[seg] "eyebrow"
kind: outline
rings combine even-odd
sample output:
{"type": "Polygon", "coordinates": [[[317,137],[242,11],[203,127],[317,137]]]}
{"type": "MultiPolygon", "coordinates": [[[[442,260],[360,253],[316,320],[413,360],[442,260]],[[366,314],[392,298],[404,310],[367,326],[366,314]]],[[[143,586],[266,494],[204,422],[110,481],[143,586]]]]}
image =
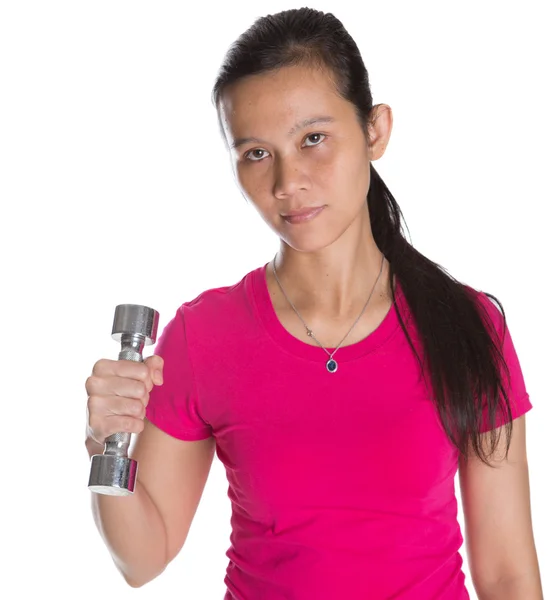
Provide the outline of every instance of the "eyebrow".
{"type": "MultiPolygon", "coordinates": [[[[332,123],[337,120],[331,116],[318,116],[309,118],[295,124],[288,133],[289,137],[293,135],[298,131],[310,125],[321,123],[332,123]]],[[[259,138],[253,137],[243,137],[235,140],[229,147],[233,149],[250,142],[261,143],[265,143],[265,141],[259,138]]]]}

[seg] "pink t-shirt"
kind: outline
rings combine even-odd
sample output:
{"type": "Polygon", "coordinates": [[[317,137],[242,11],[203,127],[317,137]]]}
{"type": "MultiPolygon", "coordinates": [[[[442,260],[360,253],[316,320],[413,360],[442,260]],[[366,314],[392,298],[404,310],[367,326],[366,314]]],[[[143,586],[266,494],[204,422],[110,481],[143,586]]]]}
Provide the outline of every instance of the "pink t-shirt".
{"type": "MultiPolygon", "coordinates": [[[[327,354],[318,346],[310,346],[291,335],[277,319],[266,283],[266,264],[248,273],[235,285],[210,289],[180,306],[160,336],[154,352],[165,359],[164,384],[152,390],[146,417],[166,433],[183,440],[198,440],[215,436],[217,456],[226,468],[232,511],[225,600],[384,600],[457,600],[469,598],[459,552],[463,539],[458,522],[454,480],[458,465],[458,454],[445,435],[420,375],[418,363],[408,344],[393,306],[375,331],[359,342],[339,349],[335,355],[339,367],[334,374],[326,371],[327,354]]],[[[504,351],[511,373],[514,419],[532,408],[512,340],[507,329],[504,351]]],[[[421,357],[423,352],[399,284],[396,288],[397,304],[421,357]]],[[[477,293],[500,328],[498,307],[481,292],[477,293]]]]}

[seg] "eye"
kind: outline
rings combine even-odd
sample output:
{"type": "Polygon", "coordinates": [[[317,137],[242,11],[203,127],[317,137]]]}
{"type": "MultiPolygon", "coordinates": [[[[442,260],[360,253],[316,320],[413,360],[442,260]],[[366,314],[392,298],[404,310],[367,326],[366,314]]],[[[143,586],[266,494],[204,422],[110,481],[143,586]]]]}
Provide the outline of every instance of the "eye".
{"type": "MultiPolygon", "coordinates": [[[[249,151],[244,155],[245,159],[254,162],[259,162],[265,158],[264,156],[254,158],[250,158],[251,155],[256,152],[267,152],[260,148],[256,148],[249,151]]],[[[326,137],[326,135],[321,133],[314,133],[310,134],[306,137],[307,141],[309,138],[318,137],[320,138],[317,143],[309,144],[305,147],[311,147],[319,145],[326,137]]]]}
{"type": "MultiPolygon", "coordinates": [[[[315,133],[308,135],[306,139],[307,139],[317,136],[323,138],[327,137],[323,134],[319,133],[315,133]]],[[[312,145],[320,145],[318,144],[323,140],[320,140],[319,143],[316,143],[312,145]]],[[[307,147],[309,147],[308,145],[307,147]]]]}
{"type": "Polygon", "coordinates": [[[252,162],[258,162],[264,158],[262,155],[259,159],[258,155],[256,158],[250,158],[250,155],[255,152],[266,152],[260,148],[256,148],[247,152],[245,155],[246,160],[250,160],[252,162]]]}

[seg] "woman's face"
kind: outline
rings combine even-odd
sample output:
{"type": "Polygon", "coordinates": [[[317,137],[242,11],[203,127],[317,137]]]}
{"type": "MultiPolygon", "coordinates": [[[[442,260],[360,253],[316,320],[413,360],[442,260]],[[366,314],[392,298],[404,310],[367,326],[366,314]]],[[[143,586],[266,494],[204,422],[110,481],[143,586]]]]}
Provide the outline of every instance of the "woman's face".
{"type": "Polygon", "coordinates": [[[283,68],[276,72],[251,76],[233,84],[225,90],[220,102],[220,117],[231,156],[232,167],[243,196],[251,202],[271,229],[290,246],[298,250],[311,250],[331,244],[357,219],[365,219],[368,214],[366,199],[370,180],[370,158],[373,158],[353,106],[337,94],[330,79],[321,71],[299,66],[283,68]],[[325,207],[314,219],[298,224],[289,223],[282,215],[304,207],[325,207]]]}

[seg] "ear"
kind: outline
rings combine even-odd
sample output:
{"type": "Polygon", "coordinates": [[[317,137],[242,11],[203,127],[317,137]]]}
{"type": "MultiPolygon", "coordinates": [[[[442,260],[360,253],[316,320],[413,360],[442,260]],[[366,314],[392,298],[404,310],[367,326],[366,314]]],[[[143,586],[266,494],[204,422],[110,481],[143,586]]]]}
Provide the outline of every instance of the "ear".
{"type": "Polygon", "coordinates": [[[393,123],[393,118],[391,106],[384,104],[378,104],[373,107],[370,113],[367,124],[370,143],[369,151],[370,161],[378,160],[383,155],[388,144],[392,129],[393,123]]]}

